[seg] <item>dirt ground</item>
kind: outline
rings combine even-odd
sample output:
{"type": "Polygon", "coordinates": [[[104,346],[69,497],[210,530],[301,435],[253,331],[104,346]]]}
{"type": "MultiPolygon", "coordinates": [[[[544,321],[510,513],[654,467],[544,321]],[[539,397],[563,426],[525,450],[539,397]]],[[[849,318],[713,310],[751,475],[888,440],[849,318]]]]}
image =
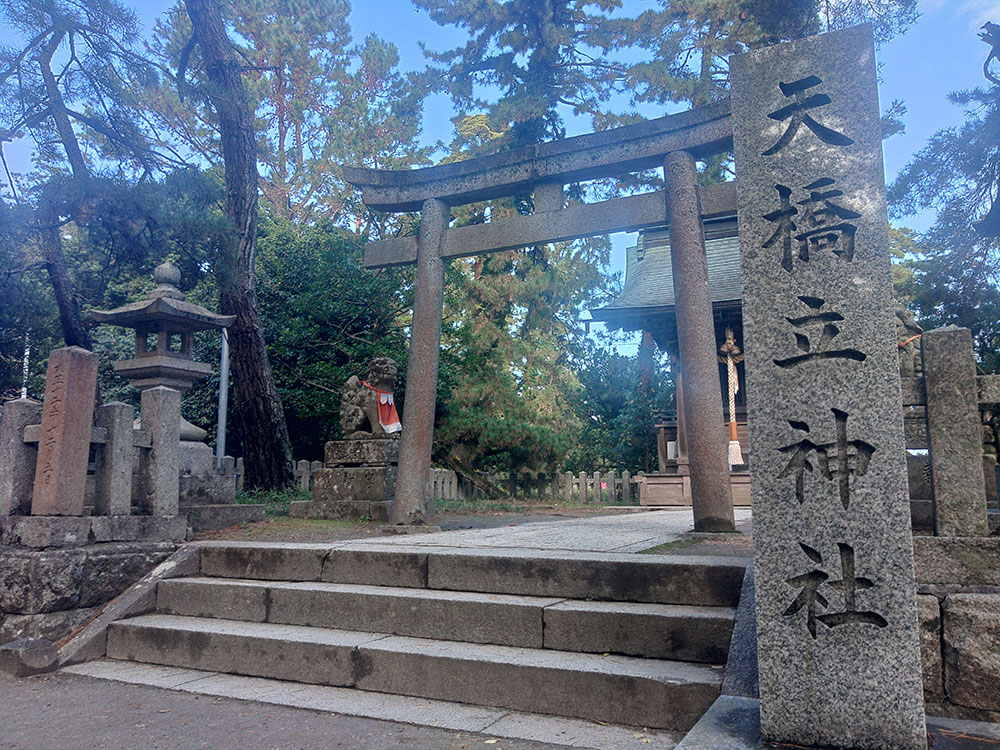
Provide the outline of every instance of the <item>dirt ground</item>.
{"type": "MultiPolygon", "coordinates": [[[[327,542],[387,535],[393,532],[384,524],[365,521],[311,520],[277,516],[258,523],[251,523],[196,535],[195,540],[327,542]]],[[[478,512],[461,511],[457,512],[449,511],[436,514],[429,524],[442,530],[493,528],[537,522],[606,515],[633,511],[597,506],[532,505],[513,511],[490,510],[478,512]]]]}

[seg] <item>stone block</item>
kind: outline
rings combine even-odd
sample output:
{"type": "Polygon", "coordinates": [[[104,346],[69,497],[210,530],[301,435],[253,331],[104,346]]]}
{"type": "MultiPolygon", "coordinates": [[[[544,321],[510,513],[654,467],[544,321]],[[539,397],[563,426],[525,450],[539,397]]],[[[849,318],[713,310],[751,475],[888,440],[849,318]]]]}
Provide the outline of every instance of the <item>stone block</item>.
{"type": "Polygon", "coordinates": [[[937,597],[928,595],[917,595],[917,606],[920,635],[920,645],[922,672],[925,700],[935,702],[944,699],[941,630],[941,612],[940,603],[937,597]]]}
{"type": "Polygon", "coordinates": [[[948,584],[964,586],[1000,586],[1000,537],[946,537],[916,536],[913,540],[914,546],[913,551],[917,580],[922,584],[948,584]]]}
{"type": "Polygon", "coordinates": [[[108,631],[107,655],[112,658],[306,683],[347,686],[354,682],[356,647],[378,636],[369,634],[278,625],[160,615],[148,615],[110,625],[108,631]]]}
{"type": "Polygon", "coordinates": [[[722,688],[723,695],[759,700],[759,683],[757,641],[755,578],[753,566],[749,566],[744,577],[728,653],[722,688]]]}
{"type": "MultiPolygon", "coordinates": [[[[177,578],[160,582],[157,588],[157,611],[166,614],[216,618],[254,622],[265,622],[268,618],[269,592],[268,585],[250,581],[216,581],[204,578],[177,578]]],[[[272,621],[294,624],[306,624],[277,619],[272,621]]]]}
{"type": "Polygon", "coordinates": [[[721,674],[707,666],[667,661],[525,649],[391,636],[360,645],[356,686],[362,689],[581,718],[594,721],[677,730],[688,730],[718,695],[721,674]],[[609,700],[608,696],[628,696],[622,700],[609,700]]]}
{"type": "Polygon", "coordinates": [[[759,700],[748,697],[728,695],[721,695],[703,715],[677,746],[675,750],[765,750],[772,746],[764,742],[761,736],[759,700]]]}
{"type": "Polygon", "coordinates": [[[270,587],[269,622],[384,633],[475,643],[487,643],[540,649],[543,644],[543,608],[556,603],[558,599],[550,599],[476,594],[467,592],[443,592],[424,589],[361,586],[348,584],[303,583],[299,584],[275,584],[270,587]]]}
{"type": "MultiPolygon", "coordinates": [[[[56,660],[57,654],[57,649],[54,643],[50,640],[38,638],[21,638],[0,647],[0,671],[18,678],[44,673],[51,670],[56,660]]],[[[0,643],[4,640],[0,635],[0,643]]]]}
{"type": "Polygon", "coordinates": [[[289,515],[293,517],[317,519],[367,520],[377,522],[388,522],[391,509],[391,502],[387,501],[376,502],[347,500],[349,501],[294,501],[290,504],[289,515]]]}
{"type": "Polygon", "coordinates": [[[81,584],[86,553],[78,549],[64,550],[19,550],[8,547],[0,549],[0,611],[12,614],[36,614],[72,609],[79,607],[81,584]]]}
{"type": "Polygon", "coordinates": [[[931,466],[934,490],[936,533],[941,536],[973,536],[987,534],[985,485],[982,475],[982,432],[976,378],[976,365],[971,334],[968,329],[950,326],[925,332],[921,338],[925,385],[927,393],[927,418],[929,447],[933,459],[931,466]]]}
{"type": "Polygon", "coordinates": [[[88,549],[81,577],[80,606],[84,607],[100,605],[112,599],[139,580],[174,551],[173,545],[169,543],[151,543],[149,544],[117,544],[101,545],[88,549]]]}
{"type": "Polygon", "coordinates": [[[179,444],[178,457],[178,467],[181,475],[207,475],[214,474],[214,455],[211,448],[206,443],[182,439],[179,444]]]}
{"type": "Polygon", "coordinates": [[[264,521],[266,516],[266,508],[264,504],[201,504],[181,506],[180,510],[188,525],[195,532],[220,529],[247,523],[264,521]]]}
{"type": "Polygon", "coordinates": [[[270,545],[242,544],[205,545],[201,552],[201,575],[216,577],[257,579],[264,580],[317,581],[321,579],[324,560],[330,551],[328,547],[321,545],[300,545],[292,544],[270,545]]]}
{"type": "Polygon", "coordinates": [[[733,625],[734,611],[728,608],[714,607],[694,607],[626,602],[567,601],[547,607],[544,612],[546,648],[564,651],[578,651],[590,653],[612,653],[651,658],[719,664],[725,663],[733,625]]]}
{"type": "Polygon", "coordinates": [[[428,555],[426,551],[416,550],[374,549],[370,547],[333,549],[323,566],[322,580],[327,582],[422,588],[428,586],[428,555]]]}
{"type": "Polygon", "coordinates": [[[8,401],[0,407],[0,517],[11,515],[26,515],[30,513],[33,483],[37,456],[37,444],[26,444],[23,439],[24,428],[31,424],[37,424],[41,421],[42,404],[27,398],[8,401]]]}
{"type": "Polygon", "coordinates": [[[396,467],[358,467],[324,468],[316,470],[313,474],[313,501],[334,503],[347,501],[380,502],[392,501],[395,492],[397,473],[396,467]]]}
{"type": "Polygon", "coordinates": [[[79,547],[89,543],[91,530],[91,517],[55,516],[11,516],[6,518],[0,517],[0,545],[21,546],[39,549],[52,548],[79,547]]]}
{"type": "Polygon", "coordinates": [[[83,513],[85,488],[92,430],[96,389],[98,359],[97,355],[79,347],[68,347],[51,351],[49,358],[31,508],[31,515],[79,515],[83,513]]]}
{"type": "Polygon", "coordinates": [[[428,562],[428,586],[432,588],[586,599],[732,607],[737,604],[746,564],[735,558],[691,556],[644,556],[608,553],[579,554],[563,553],[504,554],[491,551],[466,550],[461,552],[430,551],[428,562]]]}
{"type": "Polygon", "coordinates": [[[197,575],[200,571],[200,549],[193,545],[185,545],[156,567],[120,596],[101,609],[99,613],[67,641],[60,650],[59,667],[104,657],[106,653],[107,629],[110,623],[125,618],[145,614],[154,610],[156,602],[156,588],[159,581],[170,578],[197,575]]]}
{"type": "Polygon", "coordinates": [[[0,615],[0,643],[20,638],[41,638],[56,642],[66,637],[82,626],[94,617],[99,608],[77,608],[67,610],[33,614],[16,614],[0,615]]]}
{"type": "Polygon", "coordinates": [[[95,418],[95,425],[106,430],[107,436],[104,444],[96,450],[95,481],[93,504],[97,515],[129,515],[131,511],[133,455],[133,411],[131,406],[117,401],[97,407],[95,418]]]}
{"type": "Polygon", "coordinates": [[[179,478],[179,502],[180,506],[212,504],[236,504],[236,476],[214,474],[191,475],[181,474],[179,478]]]}
{"type": "Polygon", "coordinates": [[[187,526],[186,519],[181,516],[95,516],[90,519],[92,539],[96,543],[145,541],[150,542],[182,542],[186,539],[187,526]]]}
{"type": "Polygon", "coordinates": [[[140,507],[144,514],[169,516],[178,514],[179,480],[179,443],[180,395],[178,391],[161,386],[156,386],[143,391],[141,395],[141,413],[140,420],[142,429],[150,434],[151,448],[140,452],[140,507]]]}
{"type": "Polygon", "coordinates": [[[367,439],[330,441],[325,444],[324,463],[326,467],[349,466],[360,466],[364,465],[379,466],[398,463],[399,451],[399,440],[391,438],[383,439],[367,439]]]}
{"type": "Polygon", "coordinates": [[[980,594],[954,594],[945,599],[943,607],[943,649],[945,684],[948,699],[953,703],[977,709],[1000,711],[1000,617],[1000,595],[980,594]]]}

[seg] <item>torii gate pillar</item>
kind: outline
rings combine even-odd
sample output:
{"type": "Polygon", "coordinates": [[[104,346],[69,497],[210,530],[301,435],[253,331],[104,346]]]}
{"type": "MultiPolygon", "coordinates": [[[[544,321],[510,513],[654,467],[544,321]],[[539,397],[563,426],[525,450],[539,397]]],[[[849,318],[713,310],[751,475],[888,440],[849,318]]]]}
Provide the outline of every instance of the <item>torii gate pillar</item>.
{"type": "Polygon", "coordinates": [[[426,521],[429,492],[432,447],[441,340],[444,280],[444,267],[441,255],[441,244],[450,220],[450,207],[444,201],[432,198],[423,202],[418,240],[414,301],[407,366],[407,381],[396,488],[391,517],[393,524],[420,524],[426,521]]]}
{"type": "Polygon", "coordinates": [[[706,532],[731,531],[735,529],[725,431],[719,384],[715,336],[708,281],[707,260],[694,157],[686,151],[674,151],[666,155],[664,165],[670,232],[671,258],[680,362],[683,374],[678,383],[683,399],[695,531],[706,532]]]}

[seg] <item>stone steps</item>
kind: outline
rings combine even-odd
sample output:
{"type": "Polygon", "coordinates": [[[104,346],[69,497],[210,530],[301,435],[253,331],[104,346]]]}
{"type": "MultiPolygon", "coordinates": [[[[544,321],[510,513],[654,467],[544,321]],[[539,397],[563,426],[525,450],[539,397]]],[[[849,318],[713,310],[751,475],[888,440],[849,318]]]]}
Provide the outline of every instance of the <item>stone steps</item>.
{"type": "Polygon", "coordinates": [[[333,547],[317,544],[230,543],[206,545],[202,550],[201,575],[224,578],[296,581],[316,581],[565,598],[733,607],[737,604],[747,561],[736,558],[687,555],[644,555],[612,553],[442,548],[356,543],[333,547]]]}
{"type": "Polygon", "coordinates": [[[683,662],[489,645],[313,627],[154,614],[115,623],[109,628],[107,654],[109,658],[314,684],[351,687],[363,690],[552,714],[621,724],[677,730],[689,729],[719,694],[721,669],[683,662]]]}
{"type": "Polygon", "coordinates": [[[372,630],[380,633],[476,643],[615,654],[718,664],[725,663],[735,612],[733,608],[622,602],[599,602],[513,595],[312,582],[268,582],[197,577],[162,581],[157,590],[157,611],[166,614],[352,630],[372,630]]]}
{"type": "Polygon", "coordinates": [[[688,730],[717,697],[746,562],[734,558],[510,549],[456,548],[368,541],[325,544],[209,543],[201,547],[199,575],[159,582],[156,613],[114,623],[108,630],[107,655],[111,659],[357,690],[676,731],[688,730]]]}

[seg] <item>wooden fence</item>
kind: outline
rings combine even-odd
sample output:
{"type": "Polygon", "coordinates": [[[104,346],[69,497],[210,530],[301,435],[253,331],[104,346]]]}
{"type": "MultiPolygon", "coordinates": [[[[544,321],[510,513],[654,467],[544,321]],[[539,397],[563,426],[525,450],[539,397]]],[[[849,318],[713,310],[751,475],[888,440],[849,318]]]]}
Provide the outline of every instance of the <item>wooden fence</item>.
{"type": "MultiPolygon", "coordinates": [[[[558,501],[631,505],[635,493],[633,485],[637,480],[627,471],[619,473],[614,471],[571,474],[557,471],[552,473],[502,475],[496,474],[486,475],[486,479],[503,490],[506,497],[554,502],[558,501]]],[[[449,469],[432,469],[432,498],[447,500],[460,500],[486,498],[483,491],[449,469]]]]}

